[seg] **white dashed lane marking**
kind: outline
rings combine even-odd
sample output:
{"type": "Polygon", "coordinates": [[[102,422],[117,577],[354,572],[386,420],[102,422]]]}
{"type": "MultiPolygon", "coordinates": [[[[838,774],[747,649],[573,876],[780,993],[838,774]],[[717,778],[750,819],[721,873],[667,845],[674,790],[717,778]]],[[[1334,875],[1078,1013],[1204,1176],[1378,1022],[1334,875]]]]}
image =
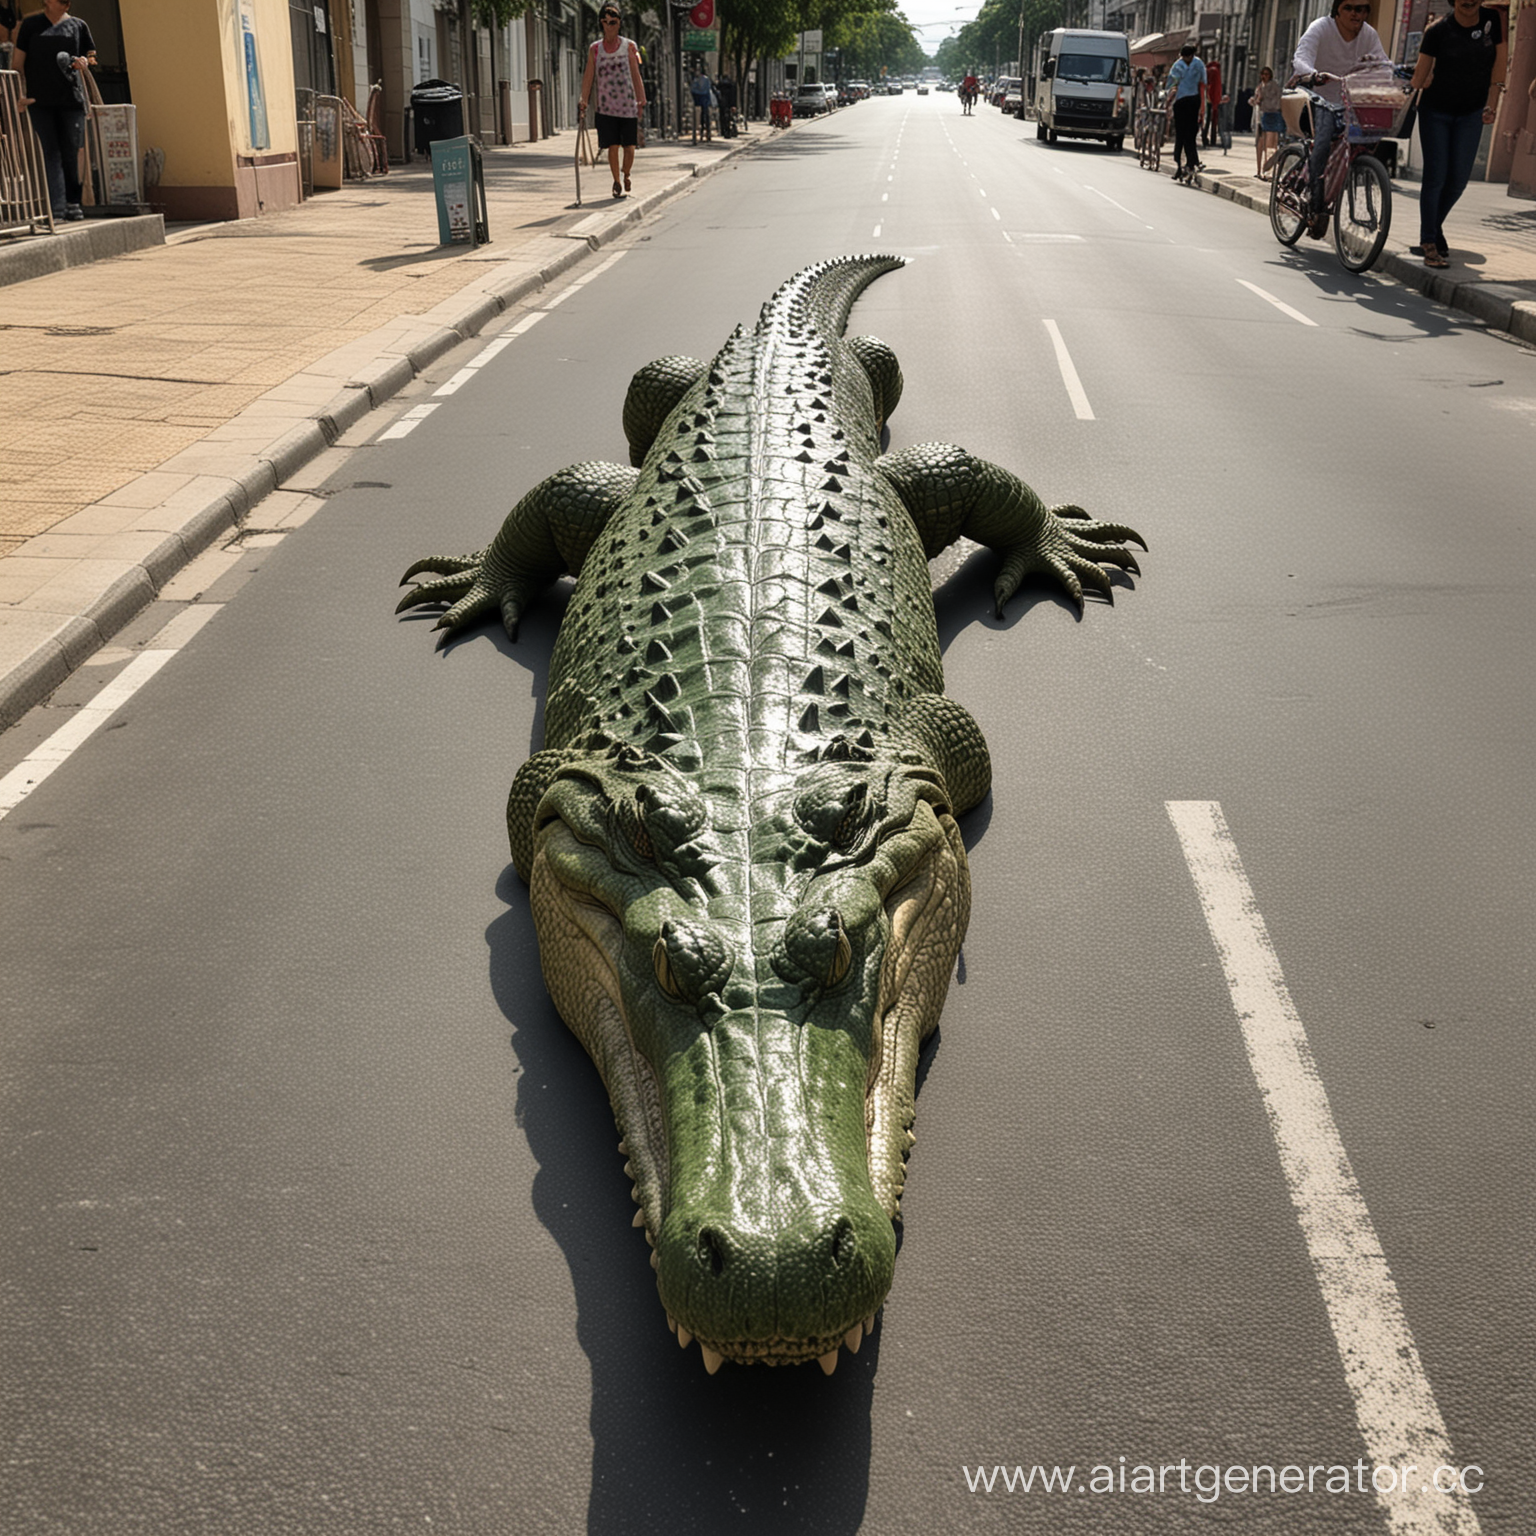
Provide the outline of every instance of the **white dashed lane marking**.
{"type": "Polygon", "coordinates": [[[1170,801],[1165,804],[1182,846],[1226,980],[1293,1203],[1333,1331],[1368,1459],[1376,1464],[1371,1480],[1393,1536],[1476,1536],[1481,1527],[1465,1492],[1441,1493],[1428,1485],[1437,1470],[1458,1465],[1371,1218],[1341,1140],[1310,1046],[1219,803],[1211,801],[1170,801]],[[1384,1491],[1381,1478],[1391,1468],[1394,1486],[1384,1491]]]}
{"type": "Polygon", "coordinates": [[[1239,283],[1289,317],[1306,326],[1317,327],[1316,322],[1256,285],[1243,279],[1236,279],[1239,283]]]}

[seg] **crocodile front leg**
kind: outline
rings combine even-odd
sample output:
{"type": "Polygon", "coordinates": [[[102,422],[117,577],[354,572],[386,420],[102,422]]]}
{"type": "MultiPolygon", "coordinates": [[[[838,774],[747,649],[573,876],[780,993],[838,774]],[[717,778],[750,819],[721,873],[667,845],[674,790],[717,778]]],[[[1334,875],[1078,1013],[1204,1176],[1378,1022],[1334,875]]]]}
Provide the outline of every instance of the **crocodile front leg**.
{"type": "Polygon", "coordinates": [[[515,641],[519,619],[541,589],[564,573],[578,575],[592,544],[639,479],[636,469],[596,461],[572,466],[541,482],[515,505],[490,545],[475,554],[459,557],[427,557],[410,565],[401,583],[422,572],[445,573],[416,587],[398,602],[396,613],[435,602],[451,604],[433,628],[445,630],[444,640],[499,611],[508,636],[515,641]]]}
{"type": "Polygon", "coordinates": [[[923,444],[878,459],[876,465],[901,499],[913,519],[930,560],[962,535],[999,551],[1004,561],[993,586],[998,617],[1026,574],[1036,572],[1056,577],[1082,611],[1084,581],[1113,603],[1113,589],[1102,566],[1109,565],[1140,573],[1133,554],[1116,541],[1131,540],[1145,549],[1143,538],[1126,524],[1093,521],[1077,506],[1047,508],[1037,494],[1010,472],[949,444],[923,444]]]}

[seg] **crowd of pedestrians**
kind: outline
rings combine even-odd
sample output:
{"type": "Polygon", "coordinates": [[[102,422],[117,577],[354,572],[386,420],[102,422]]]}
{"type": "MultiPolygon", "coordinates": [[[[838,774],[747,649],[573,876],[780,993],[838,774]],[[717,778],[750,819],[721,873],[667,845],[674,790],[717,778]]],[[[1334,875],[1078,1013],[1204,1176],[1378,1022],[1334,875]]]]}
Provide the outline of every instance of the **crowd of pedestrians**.
{"type": "MultiPolygon", "coordinates": [[[[1477,0],[1455,0],[1452,9],[1426,27],[1408,89],[1418,93],[1417,117],[1422,166],[1420,192],[1420,243],[1409,250],[1434,268],[1450,265],[1443,224],[1469,183],[1484,129],[1495,121],[1506,82],[1508,45],[1502,12],[1477,0]]],[[[1330,13],[1313,21],[1304,31],[1285,72],[1286,81],[1306,86],[1314,95],[1309,107],[1312,142],[1308,171],[1315,216],[1324,202],[1324,175],[1331,148],[1344,127],[1341,78],[1368,63],[1390,64],[1379,36],[1367,20],[1370,7],[1364,0],[1332,0],[1330,13]]],[[[1162,65],[1137,70],[1133,86],[1135,122],[1147,111],[1172,123],[1176,181],[1187,181],[1204,168],[1198,145],[1210,145],[1222,134],[1224,97],[1218,63],[1201,60],[1197,43],[1186,42],[1166,75],[1162,65]]],[[[1255,175],[1268,176],[1286,124],[1282,111],[1283,85],[1271,66],[1263,65],[1249,99],[1255,143],[1255,175]]],[[[1536,81],[1529,93],[1536,100],[1536,81]]]]}

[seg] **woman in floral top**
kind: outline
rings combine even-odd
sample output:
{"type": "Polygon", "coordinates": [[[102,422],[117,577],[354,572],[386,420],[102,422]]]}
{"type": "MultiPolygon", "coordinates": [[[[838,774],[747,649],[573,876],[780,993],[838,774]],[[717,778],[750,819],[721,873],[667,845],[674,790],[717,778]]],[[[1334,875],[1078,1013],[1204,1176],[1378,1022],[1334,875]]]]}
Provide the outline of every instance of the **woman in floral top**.
{"type": "Polygon", "coordinates": [[[647,104],[639,67],[639,52],[634,42],[620,35],[620,14],[613,4],[605,4],[599,12],[603,35],[589,50],[580,90],[580,110],[584,115],[595,83],[597,91],[596,123],[599,147],[607,150],[613,181],[613,197],[618,198],[631,189],[631,173],[638,137],[639,112],[647,104]]]}

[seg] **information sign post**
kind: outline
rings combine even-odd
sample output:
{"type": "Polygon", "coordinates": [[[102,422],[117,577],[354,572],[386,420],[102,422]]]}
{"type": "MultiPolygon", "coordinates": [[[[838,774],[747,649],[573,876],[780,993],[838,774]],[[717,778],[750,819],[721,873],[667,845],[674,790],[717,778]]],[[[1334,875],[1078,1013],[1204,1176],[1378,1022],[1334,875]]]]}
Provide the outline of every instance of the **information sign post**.
{"type": "Polygon", "coordinates": [[[489,242],[481,150],[469,137],[432,140],[431,154],[440,244],[463,243],[476,245],[489,242]]]}

